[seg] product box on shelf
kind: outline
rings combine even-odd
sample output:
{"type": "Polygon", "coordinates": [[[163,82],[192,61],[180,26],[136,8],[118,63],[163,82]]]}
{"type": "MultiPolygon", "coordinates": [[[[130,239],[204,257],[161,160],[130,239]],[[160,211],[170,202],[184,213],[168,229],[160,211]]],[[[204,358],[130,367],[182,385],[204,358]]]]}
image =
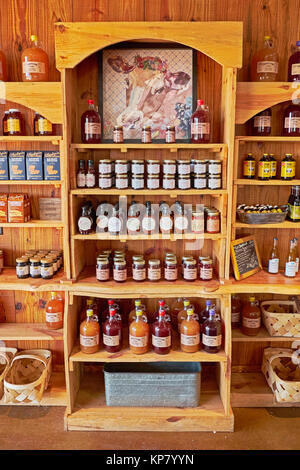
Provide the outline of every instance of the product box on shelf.
{"type": "Polygon", "coordinates": [[[57,151],[46,151],[45,150],[43,159],[44,161],[44,179],[47,180],[60,180],[60,153],[57,151]]]}
{"type": "Polygon", "coordinates": [[[8,221],[8,207],[7,194],[1,194],[0,197],[0,222],[5,223],[8,221]]]}
{"type": "Polygon", "coordinates": [[[0,180],[7,180],[9,179],[8,160],[8,151],[0,151],[0,180]]]}
{"type": "Polygon", "coordinates": [[[25,152],[23,151],[10,151],[9,154],[9,169],[10,179],[13,180],[26,180],[26,171],[25,156],[25,152]]]}
{"type": "Polygon", "coordinates": [[[59,198],[39,198],[39,214],[40,220],[61,220],[61,199],[59,198]]]}
{"type": "Polygon", "coordinates": [[[43,180],[43,152],[41,151],[27,151],[26,154],[26,168],[27,180],[43,180]]]}
{"type": "Polygon", "coordinates": [[[8,197],[8,223],[21,223],[26,222],[30,220],[30,202],[29,198],[27,194],[10,194],[8,197]]]}

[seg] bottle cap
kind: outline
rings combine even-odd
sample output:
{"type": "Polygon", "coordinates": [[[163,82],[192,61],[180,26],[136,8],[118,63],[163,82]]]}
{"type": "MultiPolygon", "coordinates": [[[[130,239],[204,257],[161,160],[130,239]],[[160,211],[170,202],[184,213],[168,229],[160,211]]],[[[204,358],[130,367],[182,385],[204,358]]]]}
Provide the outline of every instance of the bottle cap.
{"type": "Polygon", "coordinates": [[[212,301],[210,300],[206,300],[206,304],[207,306],[212,305],[212,301]]]}
{"type": "Polygon", "coordinates": [[[255,297],[254,296],[250,296],[249,299],[250,302],[254,302],[255,301],[255,297]]]}
{"type": "Polygon", "coordinates": [[[198,99],[197,102],[197,106],[202,105],[204,104],[204,100],[198,99]]]}
{"type": "Polygon", "coordinates": [[[142,309],[138,309],[136,312],[136,316],[139,317],[137,316],[142,316],[143,314],[143,310],[142,309]]]}
{"type": "Polygon", "coordinates": [[[93,301],[91,299],[87,299],[86,304],[88,305],[92,305],[93,301]]]}
{"type": "Polygon", "coordinates": [[[270,38],[270,36],[269,35],[265,35],[264,38],[264,40],[269,40],[270,38]]]}
{"type": "Polygon", "coordinates": [[[86,313],[87,317],[91,317],[93,314],[93,310],[92,309],[88,309],[86,313]]]}
{"type": "Polygon", "coordinates": [[[215,308],[213,307],[209,309],[209,314],[211,315],[215,315],[216,311],[215,313],[215,308]]]}
{"type": "Polygon", "coordinates": [[[88,100],[88,104],[94,104],[94,100],[90,99],[88,100]]]}
{"type": "Polygon", "coordinates": [[[300,46],[300,41],[296,41],[296,46],[300,46]]]}
{"type": "Polygon", "coordinates": [[[135,300],[135,306],[141,306],[141,300],[135,300]]]}
{"type": "Polygon", "coordinates": [[[54,297],[56,297],[56,292],[51,292],[51,296],[54,297]]]}
{"type": "Polygon", "coordinates": [[[194,312],[192,308],[189,308],[187,311],[187,316],[190,316],[194,314],[194,312]]]}
{"type": "Polygon", "coordinates": [[[161,306],[165,305],[165,301],[163,300],[159,300],[158,302],[159,306],[161,306]]]}
{"type": "Polygon", "coordinates": [[[111,309],[109,312],[109,314],[111,317],[115,315],[116,313],[116,309],[111,309]]]}
{"type": "Polygon", "coordinates": [[[188,300],[184,300],[184,306],[189,306],[190,305],[190,301],[188,300]]]}
{"type": "Polygon", "coordinates": [[[160,317],[165,316],[165,310],[161,310],[160,312],[159,310],[159,315],[160,317]]]}
{"type": "Polygon", "coordinates": [[[37,35],[31,35],[31,40],[33,41],[37,41],[37,35]]]}
{"type": "Polygon", "coordinates": [[[110,299],[109,301],[108,299],[108,305],[113,305],[114,304],[114,300],[110,299]]]}

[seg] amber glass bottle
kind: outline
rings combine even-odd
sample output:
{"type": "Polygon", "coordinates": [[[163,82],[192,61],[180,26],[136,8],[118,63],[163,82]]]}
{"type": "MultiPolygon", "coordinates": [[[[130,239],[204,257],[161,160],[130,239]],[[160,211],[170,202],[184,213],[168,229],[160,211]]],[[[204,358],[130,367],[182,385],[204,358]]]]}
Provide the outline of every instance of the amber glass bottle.
{"type": "Polygon", "coordinates": [[[31,43],[29,48],[27,48],[23,51],[21,59],[22,63],[22,80],[25,81],[37,82],[38,81],[49,81],[49,61],[47,53],[41,48],[38,42],[38,39],[36,35],[31,35],[31,43]]]}
{"type": "Polygon", "coordinates": [[[180,331],[180,340],[181,350],[185,352],[191,353],[199,351],[200,337],[200,327],[199,322],[194,319],[193,320],[194,310],[190,308],[187,311],[187,315],[186,319],[181,322],[180,331]]]}
{"type": "Polygon", "coordinates": [[[258,169],[258,179],[261,180],[269,180],[271,175],[271,163],[267,153],[264,153],[262,158],[259,160],[258,169]]]}
{"type": "Polygon", "coordinates": [[[83,321],[80,326],[80,347],[81,351],[88,354],[97,352],[99,350],[99,346],[100,328],[99,324],[94,317],[94,313],[93,309],[88,309],[86,313],[86,320],[83,321]]]}
{"type": "Polygon", "coordinates": [[[269,108],[265,110],[264,110],[253,117],[252,124],[252,134],[255,136],[269,136],[271,132],[271,117],[272,117],[270,108],[269,108]]]}
{"type": "Polygon", "coordinates": [[[46,306],[46,324],[48,328],[53,329],[59,329],[63,327],[64,309],[64,300],[60,297],[58,297],[56,292],[51,292],[51,298],[48,302],[46,306]]]}
{"type": "Polygon", "coordinates": [[[137,309],[136,312],[135,320],[131,322],[129,330],[129,343],[130,349],[133,353],[138,354],[143,354],[147,352],[149,348],[149,325],[143,319],[143,309],[137,309]]]}
{"type": "Polygon", "coordinates": [[[256,304],[255,297],[251,296],[248,302],[243,306],[242,313],[242,333],[248,336],[256,336],[259,332],[261,324],[261,313],[260,309],[256,304]]]}
{"type": "Polygon", "coordinates": [[[262,48],[256,52],[257,53],[253,56],[251,70],[251,81],[274,81],[277,79],[279,62],[278,55],[274,46],[272,39],[268,36],[264,36],[264,42],[262,48]]]}

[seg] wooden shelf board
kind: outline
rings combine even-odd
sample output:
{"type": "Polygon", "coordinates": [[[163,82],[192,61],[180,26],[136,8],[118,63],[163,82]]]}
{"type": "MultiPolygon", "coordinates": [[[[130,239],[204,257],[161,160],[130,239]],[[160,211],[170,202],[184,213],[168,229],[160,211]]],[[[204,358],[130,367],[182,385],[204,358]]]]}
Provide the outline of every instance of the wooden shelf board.
{"type": "Polygon", "coordinates": [[[247,224],[239,222],[236,222],[232,225],[237,228],[252,230],[250,229],[266,229],[270,228],[281,229],[299,229],[300,227],[300,222],[298,223],[287,221],[285,221],[281,223],[259,224],[247,224]]]}
{"type": "Polygon", "coordinates": [[[63,372],[59,372],[53,371],[51,375],[50,381],[47,389],[44,393],[40,404],[20,403],[4,403],[2,398],[0,401],[0,405],[9,406],[67,406],[67,395],[65,383],[65,376],[63,372]]]}
{"type": "Polygon", "coordinates": [[[31,219],[30,221],[22,223],[8,223],[0,222],[0,227],[13,228],[63,228],[65,224],[61,221],[49,220],[43,220],[31,219]]]}
{"type": "Polygon", "coordinates": [[[300,338],[294,337],[272,336],[270,335],[264,326],[262,326],[257,336],[250,336],[244,335],[240,329],[232,329],[232,342],[282,342],[287,341],[292,342],[300,339],[300,338]]]}
{"type": "Polygon", "coordinates": [[[234,418],[231,408],[229,415],[225,416],[223,405],[216,385],[210,386],[210,382],[203,381],[201,387],[200,406],[196,408],[138,407],[106,407],[103,375],[100,371],[96,373],[85,373],[82,378],[80,389],[77,398],[74,411],[66,417],[67,430],[105,431],[176,431],[233,431],[234,418]]]}
{"type": "Polygon", "coordinates": [[[299,407],[300,403],[280,403],[276,402],[275,398],[269,386],[268,385],[264,376],[261,372],[249,372],[245,373],[241,372],[242,373],[233,373],[231,377],[231,406],[233,407],[299,407]]]}
{"type": "Polygon", "coordinates": [[[218,290],[220,284],[218,280],[189,282],[182,280],[171,282],[162,280],[156,283],[150,281],[146,281],[141,283],[129,279],[123,283],[118,283],[114,281],[100,282],[95,278],[95,266],[87,266],[81,273],[77,281],[69,286],[69,290],[75,294],[86,295],[85,293],[90,293],[98,297],[106,298],[116,296],[119,298],[135,298],[137,295],[141,298],[156,298],[161,296],[163,291],[165,297],[171,298],[175,297],[186,296],[194,297],[203,296],[218,290]]]}
{"type": "Polygon", "coordinates": [[[0,143],[3,142],[7,143],[22,142],[36,142],[53,143],[53,145],[58,145],[62,138],[61,136],[0,136],[0,143]]]}
{"type": "Polygon", "coordinates": [[[29,340],[38,341],[54,341],[63,340],[63,330],[52,330],[46,327],[45,323],[0,323],[0,339],[10,341],[25,341],[29,340]]]}
{"type": "Polygon", "coordinates": [[[123,143],[119,144],[111,142],[112,143],[89,144],[79,143],[75,143],[71,144],[71,149],[84,150],[103,150],[107,149],[114,150],[119,150],[122,152],[126,152],[130,149],[141,149],[146,150],[161,149],[170,150],[171,152],[175,152],[182,149],[193,150],[210,150],[213,152],[219,152],[228,147],[227,145],[222,143],[193,144],[191,143],[175,143],[171,144],[163,143],[151,143],[147,144],[139,143],[123,143]]]}
{"type": "Polygon", "coordinates": [[[263,136],[259,137],[255,136],[236,136],[235,139],[236,141],[255,142],[292,142],[300,142],[300,137],[295,137],[275,136],[263,136]]]}
{"type": "Polygon", "coordinates": [[[278,185],[283,186],[287,186],[300,185],[300,180],[296,179],[290,181],[286,181],[277,179],[267,181],[263,181],[255,179],[252,180],[248,179],[236,179],[234,182],[235,185],[251,185],[272,186],[276,186],[278,185]]]}
{"type": "Polygon", "coordinates": [[[264,270],[262,270],[257,273],[245,279],[237,281],[231,276],[229,281],[225,281],[222,291],[225,293],[279,293],[285,295],[295,295],[300,294],[300,276],[299,272],[295,278],[286,278],[281,271],[279,274],[270,274],[264,270]]]}
{"type": "Polygon", "coordinates": [[[115,188],[113,189],[103,190],[99,188],[84,188],[80,189],[74,189],[70,191],[71,195],[76,196],[98,195],[101,196],[108,195],[130,196],[132,195],[137,196],[137,194],[143,196],[143,195],[156,196],[162,195],[163,196],[168,196],[171,198],[177,198],[177,196],[206,196],[219,197],[223,195],[228,193],[227,189],[215,190],[206,189],[202,190],[193,189],[187,190],[181,190],[177,189],[173,190],[163,190],[165,189],[150,190],[146,189],[142,190],[136,190],[132,189],[120,190],[115,188]]]}
{"type": "Polygon", "coordinates": [[[72,239],[79,240],[105,240],[110,241],[114,240],[119,241],[144,240],[168,240],[172,241],[181,240],[196,240],[200,239],[213,240],[218,240],[226,238],[226,236],[221,234],[211,234],[207,233],[199,234],[194,234],[190,233],[186,234],[153,234],[149,235],[145,234],[129,235],[127,234],[114,236],[106,233],[93,233],[85,235],[80,234],[72,235],[72,239]]]}
{"type": "Polygon", "coordinates": [[[33,186],[38,186],[36,185],[43,186],[54,186],[59,185],[59,186],[64,182],[61,180],[53,181],[43,180],[39,181],[27,180],[19,181],[21,180],[15,181],[17,180],[0,180],[0,185],[13,185],[18,186],[22,185],[33,186]]]}
{"type": "Polygon", "coordinates": [[[6,290],[29,291],[53,291],[51,290],[60,291],[65,290],[65,289],[62,283],[65,277],[65,273],[60,272],[53,277],[52,279],[48,280],[28,278],[26,279],[18,279],[16,275],[16,267],[6,267],[0,275],[0,290],[6,290]]]}

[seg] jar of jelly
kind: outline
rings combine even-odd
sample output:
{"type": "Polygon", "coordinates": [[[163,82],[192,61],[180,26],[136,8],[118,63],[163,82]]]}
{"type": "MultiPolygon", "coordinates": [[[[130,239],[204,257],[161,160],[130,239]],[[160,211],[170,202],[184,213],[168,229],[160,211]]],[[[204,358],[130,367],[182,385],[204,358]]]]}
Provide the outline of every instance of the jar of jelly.
{"type": "Polygon", "coordinates": [[[126,281],[127,279],[127,268],[126,261],[124,260],[116,260],[115,262],[114,260],[113,273],[113,278],[115,282],[117,282],[121,283],[126,281]]]}
{"type": "Polygon", "coordinates": [[[206,174],[207,172],[207,160],[204,160],[194,159],[192,160],[191,161],[191,169],[194,173],[199,174],[206,174]]]}
{"type": "Polygon", "coordinates": [[[145,280],[146,278],[146,267],[145,260],[142,258],[137,259],[133,260],[132,269],[132,276],[134,281],[140,282],[145,280]]]}
{"type": "Polygon", "coordinates": [[[127,173],[125,174],[116,174],[115,177],[115,187],[118,189],[128,189],[129,185],[129,178],[127,173]]]}
{"type": "Polygon", "coordinates": [[[222,162],[219,160],[209,160],[208,162],[207,171],[208,169],[208,174],[209,176],[214,175],[221,175],[222,171],[222,162]]]}
{"type": "Polygon", "coordinates": [[[174,175],[170,174],[164,174],[163,177],[162,183],[163,189],[171,190],[175,189],[176,185],[175,173],[174,175]]]}
{"type": "Polygon", "coordinates": [[[176,173],[176,163],[172,160],[163,160],[163,171],[164,175],[175,175],[176,173]]]}
{"type": "Polygon", "coordinates": [[[107,173],[109,174],[99,174],[99,178],[98,183],[100,189],[108,189],[112,188],[113,184],[113,178],[111,173],[107,173]]]}
{"type": "Polygon", "coordinates": [[[191,187],[191,179],[190,174],[186,175],[178,175],[178,178],[177,183],[178,189],[185,190],[190,189],[191,187]]]}
{"type": "Polygon", "coordinates": [[[197,264],[195,259],[189,258],[187,259],[185,259],[183,265],[183,279],[187,281],[195,281],[197,278],[197,264]]]}
{"type": "Polygon", "coordinates": [[[36,256],[29,259],[30,263],[29,269],[30,271],[30,277],[35,278],[40,278],[41,276],[41,269],[40,258],[36,256]]]}
{"type": "Polygon", "coordinates": [[[193,176],[193,188],[196,189],[206,189],[207,187],[207,178],[206,174],[202,174],[194,173],[193,176]]]}
{"type": "Polygon", "coordinates": [[[200,279],[206,281],[212,280],[213,276],[213,267],[212,260],[209,258],[202,258],[199,263],[199,271],[200,279]]]}
{"type": "Polygon", "coordinates": [[[216,234],[220,232],[220,213],[217,209],[211,208],[209,208],[206,212],[206,229],[207,233],[214,234],[216,234]]]}
{"type": "Polygon", "coordinates": [[[124,141],[123,126],[114,126],[113,133],[113,142],[116,143],[123,143],[124,141]]]}
{"type": "Polygon", "coordinates": [[[131,181],[131,185],[132,189],[138,190],[140,189],[144,189],[144,174],[132,174],[131,181]]]}
{"type": "Polygon", "coordinates": [[[176,141],[176,137],[175,126],[166,126],[165,141],[167,143],[175,143],[176,141]]]}
{"type": "Polygon", "coordinates": [[[103,159],[98,161],[98,173],[101,174],[111,174],[113,171],[113,162],[109,159],[103,159]]]}
{"type": "Polygon", "coordinates": [[[212,175],[208,177],[207,182],[208,189],[216,190],[222,188],[222,180],[220,175],[212,175]]]}
{"type": "Polygon", "coordinates": [[[129,167],[128,160],[124,159],[118,159],[120,160],[115,160],[115,173],[118,174],[127,174],[128,172],[129,167]]]}
{"type": "Polygon", "coordinates": [[[16,259],[16,274],[19,279],[25,279],[29,277],[30,273],[29,274],[29,269],[28,262],[22,257],[16,259]]]}
{"type": "Polygon", "coordinates": [[[105,282],[109,280],[110,276],[110,270],[109,261],[107,257],[103,256],[97,258],[96,271],[96,277],[99,282],[105,282]]]}
{"type": "Polygon", "coordinates": [[[159,175],[160,173],[160,161],[158,160],[148,160],[146,161],[147,171],[148,175],[159,175]]]}
{"type": "Polygon", "coordinates": [[[186,160],[177,160],[177,171],[178,175],[190,175],[191,172],[190,161],[186,160]]]}
{"type": "Polygon", "coordinates": [[[165,259],[164,270],[164,277],[166,281],[170,281],[172,282],[177,280],[178,278],[178,269],[177,262],[176,258],[167,258],[165,259]]]}
{"type": "Polygon", "coordinates": [[[151,127],[149,126],[144,126],[142,127],[142,131],[141,142],[144,143],[151,143],[151,127]]]}
{"type": "Polygon", "coordinates": [[[132,160],[131,167],[131,173],[134,175],[144,175],[144,161],[142,160],[132,160]]]}
{"type": "Polygon", "coordinates": [[[147,189],[153,190],[158,189],[159,189],[160,185],[160,180],[159,175],[152,175],[148,174],[147,179],[147,189]]]}
{"type": "Polygon", "coordinates": [[[41,277],[46,280],[48,279],[52,279],[53,277],[53,263],[47,258],[42,258],[40,264],[41,262],[41,277]]]}
{"type": "Polygon", "coordinates": [[[193,212],[192,213],[191,230],[193,234],[194,233],[199,234],[204,233],[204,225],[205,227],[204,218],[204,211],[196,212],[197,211],[193,212]]]}
{"type": "Polygon", "coordinates": [[[156,282],[160,280],[161,278],[161,269],[160,260],[158,259],[150,259],[148,262],[148,280],[152,282],[156,282]]]}

